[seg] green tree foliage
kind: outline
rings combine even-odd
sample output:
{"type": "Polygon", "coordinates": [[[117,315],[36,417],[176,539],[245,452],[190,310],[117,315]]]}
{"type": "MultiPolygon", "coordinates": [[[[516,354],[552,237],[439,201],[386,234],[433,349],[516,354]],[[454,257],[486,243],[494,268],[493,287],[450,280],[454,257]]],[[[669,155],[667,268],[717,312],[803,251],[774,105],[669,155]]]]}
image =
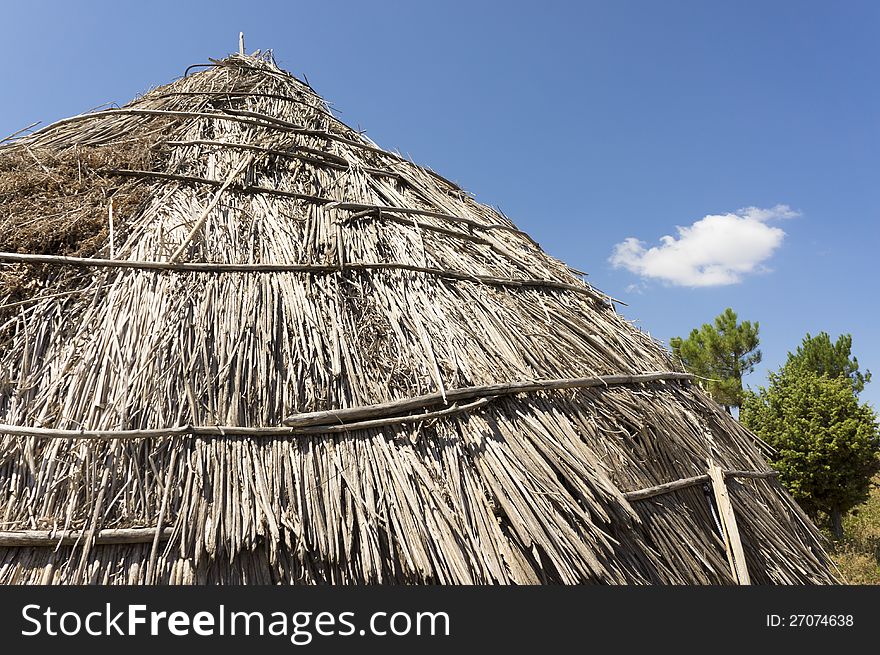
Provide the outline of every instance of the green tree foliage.
{"type": "Polygon", "coordinates": [[[852,339],[850,334],[840,335],[835,343],[831,341],[830,336],[825,332],[820,332],[817,336],[813,337],[808,333],[795,353],[788,352],[788,359],[785,365],[786,369],[793,372],[811,371],[829,377],[845,377],[849,378],[856,393],[862,392],[866,383],[871,379],[871,371],[860,372],[858,360],[851,355],[852,339]]]}
{"type": "Polygon", "coordinates": [[[710,379],[703,381],[710,395],[730,412],[730,407],[740,407],[743,396],[742,376],[753,371],[755,365],[761,361],[758,336],[759,324],[746,321],[738,323],[737,314],[730,308],[726,308],[711,324],[706,323],[699,329],[694,329],[687,338],[674,337],[669,340],[673,354],[680,358],[688,370],[698,376],[710,379]]]}
{"type": "Polygon", "coordinates": [[[860,404],[849,379],[844,376],[831,378],[811,371],[791,370],[784,367],[777,373],[771,373],[769,386],[756,393],[748,393],[741,408],[740,421],[777,450],[770,460],[774,468],[779,471],[781,480],[804,509],[816,519],[821,512],[830,517],[833,531],[839,539],[842,535],[842,517],[848,510],[868,498],[872,476],[877,470],[877,454],[880,444],[876,415],[868,405],[860,404]]]}

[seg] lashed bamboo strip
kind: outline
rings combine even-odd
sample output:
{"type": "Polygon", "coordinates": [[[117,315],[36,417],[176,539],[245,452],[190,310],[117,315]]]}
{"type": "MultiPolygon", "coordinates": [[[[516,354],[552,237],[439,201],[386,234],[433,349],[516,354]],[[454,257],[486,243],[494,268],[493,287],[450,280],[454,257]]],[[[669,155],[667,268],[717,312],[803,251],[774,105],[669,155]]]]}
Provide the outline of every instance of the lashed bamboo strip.
{"type": "Polygon", "coordinates": [[[285,132],[335,141],[354,148],[395,158],[399,161],[406,161],[402,157],[355,139],[349,139],[326,130],[305,128],[289,121],[285,121],[259,112],[240,112],[237,116],[234,110],[228,109],[225,113],[208,112],[179,111],[160,109],[145,109],[119,108],[87,113],[59,120],[43,129],[65,127],[72,123],[119,115],[142,116],[157,116],[173,118],[189,118],[194,119],[205,118],[218,121],[230,121],[252,126],[281,130],[285,132]]]}
{"type": "Polygon", "coordinates": [[[360,203],[340,203],[335,207],[340,210],[358,212],[375,212],[396,213],[408,215],[417,215],[443,219],[463,224],[478,230],[504,230],[522,236],[527,236],[526,233],[512,226],[503,224],[485,224],[474,220],[448,213],[424,209],[390,206],[392,205],[383,205],[360,203]]]}
{"type": "MultiPolygon", "coordinates": [[[[164,145],[176,147],[187,147],[200,146],[215,147],[234,150],[243,150],[257,152],[284,158],[297,159],[320,166],[325,166],[339,170],[346,171],[351,168],[351,163],[344,159],[327,153],[300,146],[294,146],[284,150],[257,145],[213,140],[200,140],[178,141],[171,140],[164,143],[164,145]],[[312,154],[301,154],[303,152],[312,154]]],[[[379,169],[371,169],[371,172],[388,176],[396,176],[397,174],[391,171],[383,171],[379,169]]],[[[138,171],[143,177],[156,176],[154,171],[138,171]]],[[[203,183],[213,183],[213,180],[197,180],[203,183]]]]}
{"type": "MultiPolygon", "coordinates": [[[[195,184],[202,184],[219,187],[230,188],[224,181],[210,178],[172,173],[131,169],[103,169],[102,173],[111,175],[179,181],[195,184]]],[[[231,187],[235,192],[251,194],[266,194],[306,201],[320,205],[335,202],[330,198],[324,197],[253,185],[240,185],[231,187]]]]}
{"type": "MultiPolygon", "coordinates": [[[[202,262],[179,262],[172,259],[188,242],[188,236],[169,261],[147,261],[74,257],[17,253],[0,253],[0,262],[39,264],[51,264],[68,266],[210,273],[244,273],[248,272],[263,273],[284,272],[318,274],[339,273],[339,265],[301,264],[249,264],[202,262]]],[[[564,290],[591,296],[596,295],[592,288],[552,280],[503,278],[465,273],[438,268],[380,262],[347,262],[341,268],[349,270],[398,270],[424,273],[447,279],[508,287],[528,287],[564,290]]],[[[219,192],[215,197],[219,200],[219,192]]]]}
{"type": "Polygon", "coordinates": [[[157,94],[157,99],[169,98],[177,96],[220,96],[224,98],[263,98],[286,101],[296,103],[304,106],[324,116],[333,121],[343,125],[339,120],[328,111],[319,106],[300,97],[296,97],[277,93],[264,93],[249,91],[223,91],[202,90],[198,91],[176,91],[157,94]]]}

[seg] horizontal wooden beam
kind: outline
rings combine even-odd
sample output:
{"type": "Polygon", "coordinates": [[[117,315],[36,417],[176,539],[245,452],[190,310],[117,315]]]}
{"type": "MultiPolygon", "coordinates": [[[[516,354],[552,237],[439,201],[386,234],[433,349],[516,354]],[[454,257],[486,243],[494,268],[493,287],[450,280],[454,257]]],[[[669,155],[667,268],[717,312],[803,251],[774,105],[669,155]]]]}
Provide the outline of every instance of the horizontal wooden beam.
{"type": "MultiPolygon", "coordinates": [[[[503,230],[524,237],[537,246],[529,234],[513,226],[500,223],[482,223],[476,220],[444,212],[422,209],[363,203],[352,203],[340,201],[332,198],[299,193],[275,188],[256,185],[232,185],[229,190],[237,193],[274,195],[301,200],[322,206],[333,205],[333,208],[342,211],[352,211],[362,215],[378,213],[427,216],[465,225],[471,228],[483,231],[503,230]]],[[[108,168],[97,171],[102,174],[141,178],[151,178],[212,186],[220,186],[224,183],[220,180],[190,175],[135,169],[122,169],[108,168]]],[[[271,154],[277,151],[267,150],[257,146],[228,144],[231,146],[271,154]]],[[[199,142],[179,142],[169,141],[169,145],[185,144],[199,142]]],[[[388,171],[387,175],[398,175],[388,171]]]]}
{"type": "MultiPolygon", "coordinates": [[[[710,482],[712,478],[707,474],[681,479],[643,489],[623,493],[624,497],[630,501],[642,500],[686,488],[710,482]]],[[[738,478],[765,479],[778,477],[778,471],[759,471],[725,470],[724,474],[725,478],[738,478]]]]}
{"type": "Polygon", "coordinates": [[[51,264],[69,266],[208,273],[262,273],[285,272],[315,274],[334,274],[349,270],[398,270],[422,273],[445,279],[512,288],[535,288],[568,291],[585,295],[604,306],[608,306],[608,301],[586,283],[576,284],[552,280],[529,278],[503,278],[400,263],[380,262],[349,262],[342,264],[298,264],[183,262],[88,258],[52,255],[0,252],[0,263],[51,264]]]}
{"type": "Polygon", "coordinates": [[[207,426],[176,426],[164,428],[124,430],[70,430],[10,425],[0,425],[0,434],[25,437],[105,440],[155,438],[180,436],[215,437],[288,437],[300,435],[331,434],[433,419],[478,408],[500,396],[547,390],[598,387],[602,388],[659,381],[689,381],[694,378],[691,374],[676,372],[656,372],[636,375],[615,375],[586,378],[565,378],[468,387],[446,390],[445,397],[439,392],[405,399],[365,406],[292,415],[283,421],[285,427],[207,426]],[[459,401],[480,399],[470,405],[456,405],[459,401]],[[423,411],[438,405],[448,406],[432,411],[423,411]]]}
{"type": "Polygon", "coordinates": [[[359,407],[297,414],[286,418],[283,422],[287,426],[297,427],[353,421],[397,414],[444,402],[453,402],[481,397],[507,395],[548,390],[615,386],[641,384],[658,381],[690,381],[695,376],[687,373],[662,371],[641,374],[621,375],[613,375],[579,378],[566,378],[513,382],[457,388],[416,397],[359,407]]]}
{"type": "MultiPolygon", "coordinates": [[[[26,530],[22,531],[0,531],[0,547],[57,546],[71,546],[82,542],[89,531],[77,530],[26,530]]],[[[101,545],[153,543],[158,532],[154,526],[146,528],[121,528],[100,530],[95,533],[94,544],[101,545]]],[[[164,528],[159,534],[159,541],[167,541],[172,533],[172,528],[164,528]]]]}
{"type": "Polygon", "coordinates": [[[709,482],[709,474],[705,474],[677,480],[647,488],[624,493],[623,496],[629,501],[641,500],[672,492],[678,490],[709,482]]]}

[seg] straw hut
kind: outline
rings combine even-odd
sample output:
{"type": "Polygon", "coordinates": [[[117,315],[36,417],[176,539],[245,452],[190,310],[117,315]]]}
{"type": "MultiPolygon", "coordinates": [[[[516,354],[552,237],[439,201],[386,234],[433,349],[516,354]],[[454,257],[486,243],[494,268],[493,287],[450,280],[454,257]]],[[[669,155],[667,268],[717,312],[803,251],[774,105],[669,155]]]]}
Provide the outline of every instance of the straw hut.
{"type": "Polygon", "coordinates": [[[183,77],[126,105],[68,118],[0,146],[0,425],[0,583],[98,584],[331,583],[605,583],[638,584],[828,583],[836,581],[816,530],[776,480],[762,456],[762,444],[713,402],[662,346],[618,315],[613,300],[583,281],[583,275],[549,256],[512,222],[439,175],[381,148],[337,119],[313,89],[258,53],[189,67],[183,77]]]}

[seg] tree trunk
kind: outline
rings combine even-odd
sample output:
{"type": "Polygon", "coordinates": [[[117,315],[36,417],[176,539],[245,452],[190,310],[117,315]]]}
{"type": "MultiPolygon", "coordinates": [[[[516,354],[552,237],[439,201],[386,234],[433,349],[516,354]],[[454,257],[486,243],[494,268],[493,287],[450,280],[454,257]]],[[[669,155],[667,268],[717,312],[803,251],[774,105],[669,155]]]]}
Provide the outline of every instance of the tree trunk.
{"type": "Polygon", "coordinates": [[[839,508],[836,507],[831,510],[832,527],[832,531],[835,538],[838,541],[843,539],[842,514],[839,508]]]}

